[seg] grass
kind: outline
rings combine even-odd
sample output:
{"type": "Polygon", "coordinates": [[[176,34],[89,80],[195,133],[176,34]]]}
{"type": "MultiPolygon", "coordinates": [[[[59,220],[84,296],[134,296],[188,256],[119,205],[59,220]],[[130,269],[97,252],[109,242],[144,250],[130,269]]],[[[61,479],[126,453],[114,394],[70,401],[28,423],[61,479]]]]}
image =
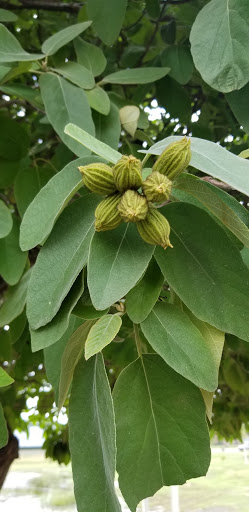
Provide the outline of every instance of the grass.
{"type": "MultiPolygon", "coordinates": [[[[223,452],[213,453],[211,465],[207,476],[189,481],[183,486],[179,488],[181,512],[249,512],[249,465],[245,465],[243,454],[237,451],[226,450],[223,452]]],[[[18,497],[29,496],[39,496],[42,503],[52,511],[66,510],[68,512],[75,510],[73,492],[73,485],[70,467],[61,466],[44,458],[41,450],[22,450],[20,458],[13,463],[11,471],[11,478],[14,478],[15,486],[8,486],[8,480],[3,490],[4,498],[16,496],[18,508],[18,497]],[[36,473],[24,488],[20,483],[21,479],[30,472],[36,473]]],[[[153,497],[149,499],[149,509],[154,512],[167,512],[171,510],[169,488],[163,488],[153,497]]]]}

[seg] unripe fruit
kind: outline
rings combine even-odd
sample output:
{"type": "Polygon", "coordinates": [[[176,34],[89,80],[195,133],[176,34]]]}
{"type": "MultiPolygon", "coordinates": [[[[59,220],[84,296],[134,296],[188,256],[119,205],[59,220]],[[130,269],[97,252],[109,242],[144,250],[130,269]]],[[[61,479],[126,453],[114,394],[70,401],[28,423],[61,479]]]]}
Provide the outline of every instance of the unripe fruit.
{"type": "Polygon", "coordinates": [[[145,195],[148,201],[156,202],[160,202],[168,200],[170,195],[172,186],[172,182],[167,177],[156,171],[152,172],[143,183],[142,188],[145,195]]]}
{"type": "Polygon", "coordinates": [[[173,247],[170,242],[169,238],[170,232],[170,226],[167,220],[157,209],[152,207],[150,208],[145,220],[143,220],[137,223],[137,227],[140,235],[144,241],[150,244],[162,246],[165,250],[168,247],[173,247]]]}
{"type": "Polygon", "coordinates": [[[129,189],[133,189],[136,190],[141,187],[142,183],[141,165],[141,161],[131,155],[129,156],[124,155],[115,165],[113,168],[114,181],[117,188],[120,192],[124,192],[129,189]]]}
{"type": "Polygon", "coordinates": [[[88,165],[78,167],[78,168],[82,175],[83,179],[84,185],[93,192],[102,195],[106,195],[114,193],[117,189],[114,182],[113,173],[111,167],[103,163],[93,163],[88,165]]]}
{"type": "Polygon", "coordinates": [[[121,223],[122,219],[117,208],[118,205],[122,196],[120,193],[118,193],[111,195],[106,198],[100,202],[95,211],[95,231],[102,231],[111,230],[117,227],[121,223]]]}
{"type": "Polygon", "coordinates": [[[156,171],[167,176],[171,180],[175,179],[178,175],[186,169],[190,161],[191,157],[190,141],[185,137],[179,141],[170,144],[163,152],[156,161],[153,167],[152,171],[155,172],[156,171]]]}
{"type": "Polygon", "coordinates": [[[118,206],[118,210],[121,216],[125,222],[136,222],[145,219],[148,212],[148,203],[145,197],[133,190],[127,190],[123,195],[118,206]]]}

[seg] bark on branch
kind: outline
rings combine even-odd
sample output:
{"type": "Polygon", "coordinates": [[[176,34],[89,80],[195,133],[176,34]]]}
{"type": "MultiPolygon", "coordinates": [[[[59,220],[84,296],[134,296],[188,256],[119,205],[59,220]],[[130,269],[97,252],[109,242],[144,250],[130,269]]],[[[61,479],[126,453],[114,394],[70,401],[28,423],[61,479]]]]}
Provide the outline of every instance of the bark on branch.
{"type": "Polygon", "coordinates": [[[12,432],[9,432],[9,437],[7,445],[1,449],[0,450],[0,490],[3,486],[4,482],[9,470],[12,463],[19,456],[18,451],[18,441],[16,437],[14,436],[12,432]]]}

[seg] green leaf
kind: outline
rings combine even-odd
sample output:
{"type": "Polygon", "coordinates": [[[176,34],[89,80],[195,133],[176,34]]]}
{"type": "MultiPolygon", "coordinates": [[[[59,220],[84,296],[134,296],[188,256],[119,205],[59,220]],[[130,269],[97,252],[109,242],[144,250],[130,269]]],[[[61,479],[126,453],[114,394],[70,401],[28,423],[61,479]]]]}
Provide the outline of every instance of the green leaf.
{"type": "MultiPolygon", "coordinates": [[[[58,392],[58,405],[59,411],[63,405],[65,401],[71,385],[73,379],[74,371],[83,353],[84,348],[88,333],[94,324],[94,321],[86,321],[81,325],[72,333],[70,337],[68,335],[67,341],[61,359],[61,367],[59,383],[58,392]]],[[[76,321],[79,322],[79,319],[76,321]]]]}
{"type": "Polygon", "coordinates": [[[44,349],[44,361],[48,382],[52,385],[55,396],[55,401],[58,406],[59,394],[59,385],[62,371],[61,364],[62,357],[66,346],[68,342],[70,337],[79,325],[79,319],[71,315],[68,326],[66,330],[60,339],[54,344],[44,349]]]}
{"type": "Polygon", "coordinates": [[[91,243],[88,266],[88,286],[93,305],[98,309],[104,309],[111,306],[115,302],[122,298],[136,284],[143,274],[147,267],[154,251],[154,246],[145,243],[138,234],[135,226],[131,224],[122,224],[115,230],[103,232],[95,232],[91,243]]]}
{"type": "Polygon", "coordinates": [[[3,79],[8,73],[11,68],[7,66],[1,65],[0,66],[0,81],[4,80],[3,79]]]}
{"type": "Polygon", "coordinates": [[[49,167],[29,167],[20,170],[17,175],[14,184],[14,191],[17,207],[19,212],[22,217],[29,205],[33,200],[38,193],[47,183],[54,175],[54,171],[49,167]]]}
{"type": "Polygon", "coordinates": [[[186,192],[192,196],[212,214],[216,216],[245,246],[249,247],[249,213],[240,203],[227,193],[208,183],[190,174],[184,173],[174,182],[172,193],[173,197],[177,197],[178,190],[186,192]]]}
{"type": "Polygon", "coordinates": [[[246,84],[243,88],[237,91],[234,91],[226,95],[226,99],[233,113],[240,124],[243,128],[246,133],[249,133],[249,107],[248,100],[249,88],[249,84],[246,84]]]}
{"type": "Polygon", "coordinates": [[[3,158],[7,160],[14,161],[22,159],[27,154],[29,146],[30,141],[26,129],[22,126],[15,120],[2,116],[0,118],[1,127],[0,150],[0,158],[3,158]]]}
{"type": "Polygon", "coordinates": [[[58,66],[52,70],[63,76],[70,81],[76,85],[84,89],[92,89],[95,84],[94,78],[91,72],[85,67],[80,64],[74,62],[69,61],[58,66]]]}
{"type": "Polygon", "coordinates": [[[64,131],[65,126],[69,123],[74,123],[88,132],[93,135],[95,134],[94,126],[91,115],[91,111],[85,93],[82,89],[75,86],[69,82],[55,74],[47,73],[41,76],[40,80],[41,94],[45,107],[47,116],[54,129],[58,134],[62,140],[69,148],[69,149],[79,157],[88,155],[90,152],[66,135],[64,131]]]}
{"type": "Polygon", "coordinates": [[[146,9],[150,17],[157,18],[160,16],[160,1],[158,0],[146,0],[146,9]]]}
{"type": "MultiPolygon", "coordinates": [[[[183,305],[183,308],[185,312],[189,317],[191,321],[197,328],[200,332],[202,336],[205,340],[209,349],[213,354],[217,376],[217,380],[218,379],[220,364],[224,345],[225,337],[225,333],[208,324],[203,322],[196,317],[190,310],[183,305]]],[[[214,392],[207,391],[201,388],[201,392],[206,406],[206,414],[208,419],[211,424],[212,422],[212,410],[213,406],[214,392]]]]}
{"type": "Polygon", "coordinates": [[[118,2],[115,0],[108,0],[108,2],[104,2],[101,0],[89,0],[87,3],[87,8],[88,18],[93,21],[93,27],[96,31],[98,35],[101,39],[106,45],[110,46],[114,43],[118,36],[120,32],[123,22],[126,10],[127,4],[127,0],[119,0],[118,2]]]}
{"type": "Polygon", "coordinates": [[[89,292],[89,291],[86,284],[84,290],[84,291],[78,302],[74,308],[72,312],[75,315],[86,320],[90,320],[97,319],[108,313],[109,309],[110,308],[108,308],[104,310],[97,310],[93,307],[89,292]]]}
{"type": "Polygon", "coordinates": [[[22,252],[19,246],[19,228],[20,222],[18,218],[13,216],[13,225],[11,230],[9,234],[4,238],[0,239],[0,273],[5,281],[10,285],[14,285],[18,282],[22,275],[26,264],[27,258],[27,252],[22,252]]]}
{"type": "Polygon", "coordinates": [[[0,388],[3,387],[7,386],[13,383],[14,381],[0,366],[0,388]]]}
{"type": "Polygon", "coordinates": [[[215,89],[226,93],[243,87],[249,81],[249,65],[247,55],[247,50],[249,43],[249,6],[247,0],[212,0],[199,12],[193,25],[190,36],[191,50],[196,68],[208,84],[215,89]]]}
{"type": "Polygon", "coordinates": [[[135,323],[139,323],[146,319],[150,312],[154,306],[157,300],[163,284],[164,278],[154,258],[152,258],[144,275],[134,288],[129,291],[126,298],[126,307],[127,313],[131,320],[135,323]]]}
{"type": "Polygon", "coordinates": [[[169,114],[174,118],[179,118],[180,122],[188,124],[191,117],[192,108],[191,105],[191,98],[187,92],[186,89],[179,85],[180,84],[168,76],[166,76],[161,80],[156,83],[156,96],[159,104],[166,109],[169,114]]]}
{"type": "Polygon", "coordinates": [[[23,98],[24,99],[35,106],[40,109],[44,106],[43,105],[39,92],[38,93],[37,89],[33,89],[29,86],[22,84],[10,83],[12,84],[6,85],[8,86],[0,85],[0,90],[7,95],[16,96],[19,98],[23,98]]]}
{"type": "Polygon", "coordinates": [[[14,36],[4,25],[0,24],[0,62],[4,62],[27,61],[42,59],[45,56],[42,54],[29,54],[23,49],[18,41],[14,36]]]}
{"type": "MultiPolygon", "coordinates": [[[[249,194],[249,162],[246,160],[235,155],[219,145],[210,141],[197,138],[191,136],[191,147],[192,157],[190,163],[190,165],[203,172],[219,179],[245,194],[249,194]],[[236,174],[234,171],[236,168],[236,174]]],[[[139,151],[142,153],[147,153],[156,155],[160,155],[170,143],[181,139],[181,137],[175,136],[171,136],[158,142],[147,151],[143,150],[139,151]]]]}
{"type": "Polygon", "coordinates": [[[5,237],[9,234],[11,230],[13,225],[13,221],[10,209],[7,207],[5,203],[1,200],[0,201],[0,238],[4,238],[5,237]]]}
{"type": "Polygon", "coordinates": [[[190,320],[184,311],[172,304],[162,303],[157,303],[154,308],[146,319],[141,325],[142,331],[152,347],[164,360],[164,361],[180,374],[192,382],[197,386],[212,392],[217,388],[218,382],[218,377],[214,363],[213,353],[209,348],[198,330],[190,320]]]}
{"type": "Polygon", "coordinates": [[[54,54],[62,47],[74,39],[78,36],[90,26],[92,22],[88,20],[87,22],[79,23],[68,27],[58,32],[47,39],[43,44],[41,49],[45,55],[49,56],[54,54]]]}
{"type": "Polygon", "coordinates": [[[4,447],[7,444],[8,440],[8,431],[7,426],[4,415],[3,409],[1,403],[0,404],[0,449],[4,447]]]}
{"type": "Polygon", "coordinates": [[[117,469],[120,489],[131,511],[135,512],[137,504],[143,499],[152,495],[164,485],[182,485],[187,480],[205,475],[209,467],[210,459],[209,432],[206,425],[204,404],[200,391],[189,381],[185,379],[169,367],[158,355],[148,354],[130,364],[120,375],[116,383],[113,393],[117,432],[117,469]]]}
{"type": "Polygon", "coordinates": [[[71,204],[65,209],[60,217],[46,243],[42,248],[34,265],[28,290],[27,305],[27,314],[30,325],[33,329],[37,329],[51,321],[58,311],[63,300],[66,296],[76,278],[86,263],[88,258],[89,246],[94,230],[94,212],[99,200],[95,195],[89,193],[71,204]]]}
{"type": "Polygon", "coordinates": [[[185,46],[172,45],[165,49],[161,56],[161,61],[163,66],[170,68],[170,72],[169,75],[175,80],[182,85],[188,83],[192,76],[194,68],[192,57],[189,48],[185,46]]]}
{"type": "Polygon", "coordinates": [[[78,300],[83,291],[84,283],[81,275],[79,275],[72,287],[70,291],[62,303],[61,308],[53,319],[49,323],[37,330],[30,328],[31,338],[31,343],[32,353],[42,349],[48,347],[56,342],[62,337],[68,326],[71,312],[78,300]]]}
{"type": "MultiPolygon", "coordinates": [[[[4,76],[5,77],[1,80],[2,84],[7,82],[20,75],[29,71],[31,67],[35,66],[34,65],[32,62],[28,61],[24,62],[21,61],[17,63],[12,67],[10,68],[8,73],[4,76]]],[[[18,87],[22,85],[20,84],[16,84],[14,85],[18,87]]],[[[30,86],[29,89],[30,91],[30,86]]]]}
{"type": "Polygon", "coordinates": [[[79,511],[98,512],[108,511],[113,512],[122,512],[114,487],[116,446],[115,445],[115,429],[113,405],[108,381],[102,355],[98,354],[86,362],[82,358],[77,367],[74,376],[69,406],[69,442],[72,461],[72,467],[74,482],[74,489],[77,507],[79,511]]]}
{"type": "Polygon", "coordinates": [[[85,359],[87,360],[99,352],[113,340],[119,331],[121,327],[122,323],[121,317],[117,315],[106,315],[99,319],[91,329],[87,337],[85,345],[85,359]]]}
{"type": "Polygon", "coordinates": [[[170,69],[165,67],[148,67],[146,68],[137,68],[122,70],[118,71],[107,76],[103,78],[102,83],[122,84],[144,84],[154,82],[160,79],[169,73],[170,69]]]}
{"type": "Polygon", "coordinates": [[[2,159],[0,159],[0,188],[6,188],[12,185],[18,172],[22,166],[20,161],[10,161],[2,159]]]}
{"type": "Polygon", "coordinates": [[[101,48],[83,40],[82,38],[77,38],[74,42],[74,46],[77,58],[78,63],[85,67],[95,76],[101,75],[105,68],[107,63],[106,58],[101,48]]]}
{"type": "Polygon", "coordinates": [[[31,269],[24,274],[19,282],[16,286],[8,288],[3,305],[1,306],[0,313],[0,327],[2,327],[9,324],[22,313],[26,303],[27,289],[31,273],[31,269]]]}
{"type": "Polygon", "coordinates": [[[219,225],[204,211],[192,205],[185,203],[176,203],[168,206],[163,210],[171,226],[171,242],[174,248],[164,251],[159,248],[155,250],[155,257],[169,285],[177,294],[190,310],[200,319],[209,323],[224,332],[229,332],[249,341],[249,336],[247,322],[249,283],[249,272],[242,259],[239,251],[219,225]]]}
{"type": "Polygon", "coordinates": [[[140,116],[140,111],[138,107],[131,105],[127,105],[120,109],[120,120],[123,128],[133,137],[134,137],[137,128],[138,120],[140,116]]]}
{"type": "Polygon", "coordinates": [[[86,90],[86,94],[90,107],[100,113],[100,114],[107,115],[109,114],[111,105],[109,97],[107,93],[101,87],[97,86],[92,89],[93,90],[87,91],[86,90]]]}
{"type": "Polygon", "coordinates": [[[79,127],[71,123],[66,126],[64,132],[75,140],[86,147],[93,152],[110,162],[115,163],[120,159],[122,155],[94,137],[92,136],[84,130],[79,127]]]}
{"type": "Polygon", "coordinates": [[[44,241],[51,231],[57,219],[67,204],[75,194],[83,186],[82,178],[77,168],[78,166],[82,166],[92,162],[101,161],[98,157],[93,156],[77,159],[68,164],[45,185],[37,195],[26,211],[21,224],[20,235],[20,245],[23,250],[31,249],[44,241]]]}
{"type": "Polygon", "coordinates": [[[0,8],[0,22],[13,22],[17,21],[18,18],[16,14],[12,12],[5,9],[0,8]]]}
{"type": "Polygon", "coordinates": [[[118,149],[118,145],[120,137],[121,127],[120,122],[119,111],[115,105],[112,102],[110,106],[110,111],[108,115],[103,115],[95,111],[93,113],[93,120],[95,125],[96,133],[96,138],[115,150],[118,149]]]}

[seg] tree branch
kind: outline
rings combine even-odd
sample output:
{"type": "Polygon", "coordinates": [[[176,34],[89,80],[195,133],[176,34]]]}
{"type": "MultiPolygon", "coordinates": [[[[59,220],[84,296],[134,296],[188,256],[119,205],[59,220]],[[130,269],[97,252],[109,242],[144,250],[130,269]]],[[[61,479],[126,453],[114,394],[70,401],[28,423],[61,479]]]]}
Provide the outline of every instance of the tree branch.
{"type": "Polygon", "coordinates": [[[217,180],[216,179],[209,176],[203,176],[205,177],[201,178],[202,180],[207,182],[223,190],[228,191],[234,190],[233,187],[221,181],[217,180]]]}
{"type": "Polygon", "coordinates": [[[0,8],[11,10],[15,10],[32,9],[32,10],[41,9],[49,11],[56,11],[72,13],[78,13],[80,9],[84,4],[84,3],[73,2],[68,4],[56,1],[42,0],[20,0],[22,5],[17,5],[11,4],[6,1],[0,1],[0,8]]]}

